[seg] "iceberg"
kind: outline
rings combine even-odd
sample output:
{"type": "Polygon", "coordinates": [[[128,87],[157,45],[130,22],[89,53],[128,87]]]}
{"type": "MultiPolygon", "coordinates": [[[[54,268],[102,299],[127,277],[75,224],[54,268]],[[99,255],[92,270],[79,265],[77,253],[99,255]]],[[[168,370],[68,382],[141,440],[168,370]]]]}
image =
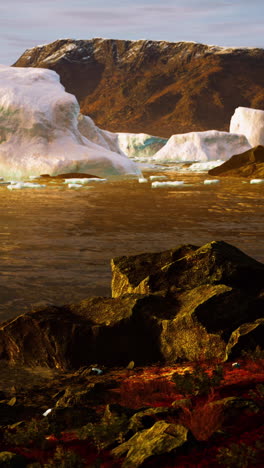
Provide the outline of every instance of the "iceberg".
{"type": "Polygon", "coordinates": [[[213,130],[198,132],[193,132],[182,134],[173,135],[168,141],[166,145],[153,156],[152,160],[161,163],[167,163],[181,161],[191,162],[196,161],[202,161],[202,162],[219,160],[223,161],[227,160],[233,155],[250,149],[251,147],[245,135],[241,135],[213,130]]]}
{"type": "Polygon", "coordinates": [[[118,139],[118,143],[121,150],[131,158],[143,159],[147,157],[148,158],[154,155],[158,151],[167,143],[168,139],[163,138],[142,133],[116,133],[118,139]]]}
{"type": "Polygon", "coordinates": [[[101,177],[132,176],[137,178],[141,176],[141,172],[135,163],[122,153],[114,151],[109,148],[116,148],[116,138],[107,132],[98,130],[97,144],[84,135],[89,135],[87,128],[93,128],[90,118],[80,118],[78,102],[74,96],[66,92],[60,82],[58,74],[52,70],[37,68],[15,68],[1,65],[0,70],[0,177],[21,179],[44,174],[55,175],[67,173],[87,173],[101,177]]]}
{"type": "Polygon", "coordinates": [[[253,109],[244,107],[238,107],[231,118],[230,125],[230,132],[239,133],[245,135],[252,147],[260,145],[264,145],[264,110],[253,109]]]}

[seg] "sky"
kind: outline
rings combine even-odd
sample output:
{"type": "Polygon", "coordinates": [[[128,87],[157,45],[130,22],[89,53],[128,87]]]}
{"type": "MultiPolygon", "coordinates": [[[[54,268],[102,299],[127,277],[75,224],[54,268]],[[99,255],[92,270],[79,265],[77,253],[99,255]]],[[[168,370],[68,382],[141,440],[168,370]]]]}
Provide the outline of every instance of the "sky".
{"type": "Polygon", "coordinates": [[[0,63],[10,65],[15,62],[26,49],[62,38],[85,39],[100,37],[115,39],[128,39],[133,40],[142,39],[163,40],[175,42],[180,41],[192,41],[223,46],[233,46],[264,47],[264,0],[0,0],[0,63]]]}

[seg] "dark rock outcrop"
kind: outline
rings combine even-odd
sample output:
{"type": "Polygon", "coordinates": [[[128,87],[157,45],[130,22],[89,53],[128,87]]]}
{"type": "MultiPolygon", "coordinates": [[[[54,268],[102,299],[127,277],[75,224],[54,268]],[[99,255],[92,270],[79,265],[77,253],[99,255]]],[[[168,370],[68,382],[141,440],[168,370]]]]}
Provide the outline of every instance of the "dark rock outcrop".
{"type": "Polygon", "coordinates": [[[264,109],[263,85],[264,75],[264,50],[255,48],[226,48],[187,42],[172,42],[142,40],[134,41],[102,39],[80,40],[65,39],[27,50],[14,65],[21,67],[39,67],[53,69],[60,75],[62,83],[68,92],[75,94],[80,104],[82,113],[90,115],[95,121],[97,125],[115,132],[141,132],[166,137],[179,133],[212,129],[228,130],[230,118],[236,107],[240,106],[264,109]]]}
{"type": "Polygon", "coordinates": [[[241,177],[260,178],[264,178],[264,147],[260,145],[259,146],[252,148],[244,153],[232,156],[229,160],[225,161],[223,164],[208,171],[209,174],[213,176],[229,176],[234,177],[238,176],[241,177]]]}
{"type": "Polygon", "coordinates": [[[188,431],[185,427],[179,424],[170,424],[162,420],[157,422],[149,429],[138,432],[127,441],[111,451],[113,455],[119,458],[126,454],[126,458],[122,464],[122,468],[138,467],[142,465],[145,460],[152,456],[170,452],[178,447],[180,447],[187,441],[188,431]]]}
{"type": "MultiPolygon", "coordinates": [[[[76,368],[95,363],[108,366],[121,365],[126,366],[131,361],[135,361],[137,365],[160,361],[165,362],[174,362],[178,360],[217,359],[223,360],[227,358],[233,347],[244,333],[244,326],[263,317],[264,303],[263,289],[264,285],[264,265],[249,257],[238,249],[222,241],[214,241],[199,248],[188,245],[160,253],[143,254],[131,257],[120,257],[112,260],[113,276],[113,298],[94,297],[84,300],[78,304],[71,304],[60,307],[52,306],[30,312],[4,323],[0,327],[0,358],[12,363],[30,366],[44,366],[61,369],[76,368]]],[[[78,397],[88,399],[87,392],[78,397]]],[[[260,344],[258,336],[255,340],[256,345],[260,344]]]]}

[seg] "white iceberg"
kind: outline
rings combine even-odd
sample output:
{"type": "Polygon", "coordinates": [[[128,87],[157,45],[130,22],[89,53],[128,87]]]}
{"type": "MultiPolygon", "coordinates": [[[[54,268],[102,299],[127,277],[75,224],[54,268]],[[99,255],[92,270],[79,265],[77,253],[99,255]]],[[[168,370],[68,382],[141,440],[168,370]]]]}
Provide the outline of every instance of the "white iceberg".
{"type": "Polygon", "coordinates": [[[152,182],[151,187],[154,188],[163,188],[172,187],[176,187],[184,185],[184,181],[173,181],[161,182],[155,181],[157,182],[152,182]]]}
{"type": "Polygon", "coordinates": [[[264,183],[264,179],[251,179],[250,182],[250,184],[260,184],[264,183]]]}
{"type": "Polygon", "coordinates": [[[78,128],[79,105],[75,97],[65,91],[59,80],[57,73],[51,70],[35,68],[19,68],[4,66],[0,66],[0,173],[2,177],[20,179],[43,174],[57,175],[64,173],[87,173],[102,177],[131,176],[141,176],[141,172],[133,161],[124,155],[110,150],[91,141],[82,134],[78,128]]]}
{"type": "Polygon", "coordinates": [[[119,137],[117,133],[113,133],[109,131],[101,129],[95,125],[94,121],[88,116],[83,115],[79,113],[78,120],[78,129],[82,135],[92,142],[105,148],[111,151],[115,152],[124,156],[127,156],[121,149],[119,143],[119,137]]]}
{"type": "Polygon", "coordinates": [[[251,147],[245,136],[232,133],[209,130],[210,131],[198,132],[193,132],[171,136],[166,145],[153,156],[152,160],[161,163],[165,163],[181,161],[186,161],[190,162],[197,161],[213,161],[218,160],[225,161],[229,159],[232,155],[241,153],[251,148],[251,147]]]}
{"type": "Polygon", "coordinates": [[[230,124],[230,132],[239,133],[245,135],[252,147],[260,145],[264,145],[264,110],[253,109],[244,107],[237,107],[231,119],[230,124]]]}
{"type": "Polygon", "coordinates": [[[116,133],[118,138],[118,142],[119,146],[123,152],[132,158],[136,158],[139,160],[142,158],[148,158],[154,155],[158,151],[167,143],[168,139],[150,135],[143,133],[116,133]]]}

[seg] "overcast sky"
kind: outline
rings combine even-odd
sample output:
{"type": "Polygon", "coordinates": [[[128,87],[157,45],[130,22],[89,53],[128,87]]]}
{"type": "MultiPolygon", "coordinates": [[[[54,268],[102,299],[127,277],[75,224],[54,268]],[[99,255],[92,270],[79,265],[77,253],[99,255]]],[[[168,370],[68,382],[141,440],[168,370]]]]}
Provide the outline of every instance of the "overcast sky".
{"type": "Polygon", "coordinates": [[[39,44],[48,43],[60,38],[89,39],[95,37],[100,37],[120,39],[143,39],[164,40],[176,42],[185,40],[225,46],[249,46],[264,47],[264,0],[0,0],[0,64],[13,64],[25,50],[39,44]]]}

